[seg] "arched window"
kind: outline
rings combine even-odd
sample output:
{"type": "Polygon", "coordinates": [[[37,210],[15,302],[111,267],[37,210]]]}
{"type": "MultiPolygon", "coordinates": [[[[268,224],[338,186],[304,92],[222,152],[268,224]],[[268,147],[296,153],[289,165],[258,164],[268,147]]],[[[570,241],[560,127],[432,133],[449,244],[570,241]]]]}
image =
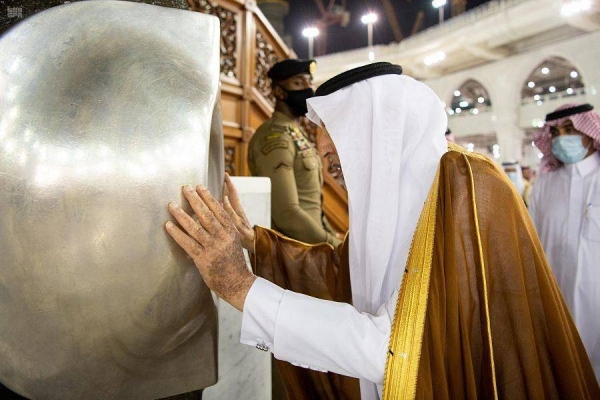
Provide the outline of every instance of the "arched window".
{"type": "Polygon", "coordinates": [[[521,94],[522,104],[534,102],[541,106],[544,101],[586,94],[585,93],[585,86],[581,74],[578,69],[567,60],[560,57],[550,57],[538,65],[523,84],[521,94]]]}
{"type": "Polygon", "coordinates": [[[454,90],[449,108],[447,108],[448,115],[458,115],[466,113],[476,115],[480,112],[489,110],[492,104],[489,94],[482,84],[475,80],[471,79],[465,82],[454,90]]]}

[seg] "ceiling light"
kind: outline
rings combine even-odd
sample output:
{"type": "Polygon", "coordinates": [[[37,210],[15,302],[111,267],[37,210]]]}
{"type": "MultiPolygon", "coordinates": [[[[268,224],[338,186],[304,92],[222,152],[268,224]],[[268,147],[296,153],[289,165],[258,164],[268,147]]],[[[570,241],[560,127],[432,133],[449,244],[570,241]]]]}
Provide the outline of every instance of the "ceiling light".
{"type": "Polygon", "coordinates": [[[566,17],[572,16],[572,15],[580,13],[580,12],[589,10],[591,7],[591,0],[572,0],[562,6],[561,10],[561,14],[566,17]]]}
{"type": "Polygon", "coordinates": [[[461,94],[462,93],[458,90],[456,90],[455,92],[454,90],[454,95],[455,97],[459,97],[461,94]]]}
{"type": "Polygon", "coordinates": [[[547,75],[550,71],[548,67],[544,67],[541,69],[541,73],[545,75],[547,75]]]}
{"type": "Polygon", "coordinates": [[[436,52],[436,53],[426,57],[424,60],[424,63],[429,66],[438,63],[442,61],[446,58],[446,54],[442,51],[441,51],[436,52]]]}
{"type": "Polygon", "coordinates": [[[549,90],[550,93],[552,93],[556,92],[556,88],[554,86],[550,86],[548,90],[549,90]]]}
{"type": "Polygon", "coordinates": [[[531,81],[529,82],[528,83],[528,87],[530,88],[534,88],[535,86],[535,82],[531,81]]]}
{"type": "Polygon", "coordinates": [[[313,38],[319,35],[319,31],[317,28],[313,27],[310,27],[303,29],[302,34],[305,37],[309,38],[313,38]]]}
{"type": "Polygon", "coordinates": [[[364,15],[361,18],[361,22],[364,24],[371,24],[377,21],[377,16],[376,14],[371,12],[371,13],[364,15]]]}
{"type": "MultiPolygon", "coordinates": [[[[542,120],[538,119],[533,119],[532,122],[532,126],[535,127],[539,128],[543,127],[544,123],[542,120]]],[[[534,142],[531,142],[532,146],[534,146],[534,142]]]]}
{"type": "Polygon", "coordinates": [[[579,74],[578,73],[577,71],[571,71],[570,76],[572,78],[577,78],[579,74]]]}
{"type": "Polygon", "coordinates": [[[478,103],[483,104],[485,100],[484,97],[480,97],[482,96],[478,97],[478,103]]]}

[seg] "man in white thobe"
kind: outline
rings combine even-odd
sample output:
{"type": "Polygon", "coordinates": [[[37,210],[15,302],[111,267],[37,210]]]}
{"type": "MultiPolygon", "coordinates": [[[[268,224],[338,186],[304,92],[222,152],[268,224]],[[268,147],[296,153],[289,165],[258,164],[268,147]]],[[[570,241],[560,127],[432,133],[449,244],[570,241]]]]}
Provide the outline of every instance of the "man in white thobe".
{"type": "Polygon", "coordinates": [[[600,379],[600,151],[600,118],[589,104],[579,106],[566,104],[547,116],[545,125],[535,137],[535,144],[543,153],[543,169],[550,170],[538,178],[534,186],[529,209],[549,262],[578,329],[594,368],[596,377],[600,379]]]}
{"type": "Polygon", "coordinates": [[[319,151],[333,166],[342,165],[349,196],[351,232],[345,241],[352,304],[313,297],[283,288],[247,270],[241,246],[253,252],[256,263],[273,256],[278,267],[319,249],[323,251],[300,267],[317,269],[320,274],[309,275],[307,286],[336,280],[334,249],[327,244],[305,245],[260,227],[251,228],[231,187],[221,206],[204,187],[184,187],[183,194],[196,214],[197,222],[176,203],[169,203],[169,210],[179,225],[167,221],[166,230],[193,259],[206,284],[219,296],[243,313],[241,342],[275,354],[276,358],[304,367],[359,378],[362,400],[376,400],[384,393],[387,399],[440,398],[565,398],[600,399],[600,391],[585,352],[546,263],[532,225],[513,188],[491,160],[448,145],[442,134],[448,124],[442,103],[429,87],[401,74],[401,68],[388,63],[376,63],[342,73],[322,85],[308,102],[308,118],[326,129],[318,144],[319,151]],[[504,199],[505,214],[513,232],[498,229],[498,207],[489,208],[491,197],[504,199]],[[531,255],[524,260],[506,263],[505,250],[531,255]],[[266,233],[277,245],[262,248],[266,233]],[[493,224],[495,230],[482,239],[479,232],[490,232],[493,224]]]}
{"type": "Polygon", "coordinates": [[[518,162],[515,161],[511,162],[505,162],[502,164],[505,172],[511,181],[515,186],[518,192],[521,196],[526,205],[528,205],[528,194],[529,182],[526,181],[523,175],[522,169],[518,162]]]}
{"type": "Polygon", "coordinates": [[[447,143],[442,133],[446,129],[447,120],[441,101],[429,87],[403,74],[401,67],[385,63],[376,63],[359,70],[360,74],[350,76],[348,80],[357,82],[328,96],[310,99],[308,117],[320,126],[325,125],[336,143],[327,156],[334,155],[336,146],[341,158],[330,159],[330,164],[339,165],[341,160],[344,164],[344,175],[351,203],[350,214],[352,235],[350,241],[351,274],[353,305],[324,301],[285,290],[261,278],[255,280],[243,304],[242,343],[273,352],[276,358],[319,371],[330,371],[340,374],[360,378],[362,400],[373,400],[380,397],[383,382],[388,342],[399,289],[413,234],[441,157],[447,150],[447,143]],[[350,141],[338,141],[339,137],[347,136],[349,132],[364,132],[350,141]],[[395,185],[382,176],[396,176],[395,185]],[[346,332],[344,340],[340,342],[339,331],[346,332]],[[307,329],[315,334],[307,334],[307,329]]]}

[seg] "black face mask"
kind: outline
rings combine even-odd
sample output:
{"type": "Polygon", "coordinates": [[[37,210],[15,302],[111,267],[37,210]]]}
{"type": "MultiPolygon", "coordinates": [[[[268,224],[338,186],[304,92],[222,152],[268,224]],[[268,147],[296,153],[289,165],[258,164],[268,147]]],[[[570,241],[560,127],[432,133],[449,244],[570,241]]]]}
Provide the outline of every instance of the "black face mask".
{"type": "Polygon", "coordinates": [[[289,106],[292,112],[297,116],[301,116],[305,115],[308,111],[307,107],[306,100],[312,97],[316,94],[312,88],[307,89],[291,91],[285,90],[287,94],[287,98],[285,99],[285,103],[289,106]]]}

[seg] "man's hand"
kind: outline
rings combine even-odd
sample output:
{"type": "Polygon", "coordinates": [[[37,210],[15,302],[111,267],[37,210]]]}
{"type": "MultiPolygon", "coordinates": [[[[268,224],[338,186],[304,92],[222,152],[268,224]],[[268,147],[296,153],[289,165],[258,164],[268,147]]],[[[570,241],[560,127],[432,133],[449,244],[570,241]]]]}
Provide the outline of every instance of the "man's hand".
{"type": "Polygon", "coordinates": [[[254,252],[254,244],[255,234],[249,222],[241,205],[237,191],[228,174],[225,172],[225,178],[223,206],[241,237],[243,247],[250,252],[254,252]]]}
{"type": "Polygon", "coordinates": [[[256,277],[247,268],[243,254],[240,236],[227,214],[204,186],[198,185],[195,191],[191,186],[187,185],[183,188],[184,195],[189,202],[198,218],[198,223],[190,216],[175,202],[170,203],[168,207],[170,212],[184,230],[178,227],[170,221],[165,224],[168,232],[193,260],[208,287],[218,295],[237,309],[242,311],[246,296],[256,277]]]}

